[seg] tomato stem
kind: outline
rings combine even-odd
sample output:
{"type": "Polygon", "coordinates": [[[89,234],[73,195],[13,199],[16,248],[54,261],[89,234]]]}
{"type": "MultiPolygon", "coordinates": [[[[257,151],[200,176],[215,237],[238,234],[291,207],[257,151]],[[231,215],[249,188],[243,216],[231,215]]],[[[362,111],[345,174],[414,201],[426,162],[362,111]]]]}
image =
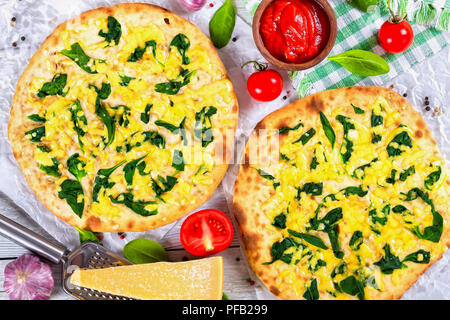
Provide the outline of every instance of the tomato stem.
{"type": "Polygon", "coordinates": [[[387,2],[386,0],[388,11],[389,9],[390,15],[390,16],[388,20],[392,23],[398,23],[402,21],[406,18],[406,13],[401,16],[400,15],[396,15],[393,10],[391,4],[392,4],[392,0],[388,0],[387,2]]]}
{"type": "Polygon", "coordinates": [[[268,67],[268,63],[260,63],[257,61],[249,61],[245,63],[240,67],[243,68],[247,65],[252,63],[254,70],[259,71],[263,71],[267,69],[268,67]]]}

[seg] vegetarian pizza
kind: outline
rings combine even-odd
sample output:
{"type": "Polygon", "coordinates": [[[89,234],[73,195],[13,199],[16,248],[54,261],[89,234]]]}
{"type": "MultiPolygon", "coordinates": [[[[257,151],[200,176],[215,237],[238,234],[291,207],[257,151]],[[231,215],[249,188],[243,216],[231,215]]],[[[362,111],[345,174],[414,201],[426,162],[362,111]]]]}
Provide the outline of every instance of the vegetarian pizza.
{"type": "Polygon", "coordinates": [[[261,121],[247,144],[234,191],[234,207],[246,253],[253,270],[273,294],[284,299],[399,299],[427,268],[441,257],[450,244],[449,206],[448,202],[450,186],[447,167],[425,122],[409,103],[398,94],[388,89],[375,87],[350,87],[321,92],[295,102],[269,115],[261,121]]]}
{"type": "Polygon", "coordinates": [[[59,218],[79,228],[95,231],[140,231],[155,228],[172,222],[198,207],[210,197],[225,173],[227,165],[222,158],[222,153],[226,153],[225,132],[234,133],[237,121],[238,107],[236,96],[223,64],[209,39],[191,23],[163,8],[145,4],[120,4],[88,11],[60,25],[45,41],[33,57],[18,83],[12,106],[8,134],[14,154],[29,185],[40,200],[59,218]]]}

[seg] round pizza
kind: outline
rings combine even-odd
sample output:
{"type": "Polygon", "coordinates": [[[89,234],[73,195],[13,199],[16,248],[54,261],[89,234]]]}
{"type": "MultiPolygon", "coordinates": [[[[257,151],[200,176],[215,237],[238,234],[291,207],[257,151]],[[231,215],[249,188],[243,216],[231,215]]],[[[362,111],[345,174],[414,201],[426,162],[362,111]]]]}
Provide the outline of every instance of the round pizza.
{"type": "Polygon", "coordinates": [[[141,231],[155,228],[175,221],[202,204],[212,195],[227,170],[226,156],[231,150],[231,143],[226,143],[226,137],[233,139],[238,117],[238,103],[231,83],[216,50],[209,39],[190,22],[163,8],[145,4],[120,4],[88,11],[58,26],[37,51],[19,80],[12,104],[8,133],[13,152],[30,187],[45,206],[58,217],[77,228],[101,232],[120,231],[141,231]]]}
{"type": "Polygon", "coordinates": [[[422,118],[406,100],[392,90],[375,87],[350,87],[318,93],[297,101],[269,115],[259,123],[247,144],[234,190],[233,203],[247,257],[256,274],[273,294],[284,299],[399,299],[427,268],[441,257],[450,244],[449,205],[450,182],[447,167],[428,128],[422,118]]]}

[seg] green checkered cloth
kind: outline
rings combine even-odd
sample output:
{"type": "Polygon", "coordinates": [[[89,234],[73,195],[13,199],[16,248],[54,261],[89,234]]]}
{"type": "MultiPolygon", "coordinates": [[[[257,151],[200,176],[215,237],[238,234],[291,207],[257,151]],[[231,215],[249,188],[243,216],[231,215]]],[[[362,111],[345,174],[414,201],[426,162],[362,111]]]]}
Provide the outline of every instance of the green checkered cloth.
{"type": "MultiPolygon", "coordinates": [[[[378,43],[377,33],[382,23],[388,19],[389,15],[384,0],[379,0],[380,4],[370,13],[363,12],[353,7],[347,1],[339,0],[329,0],[336,14],[338,27],[337,39],[330,55],[338,54],[351,49],[359,49],[372,51],[382,56],[388,63],[390,67],[390,72],[381,76],[367,77],[352,74],[335,62],[325,60],[311,69],[302,71],[295,71],[290,74],[293,86],[301,98],[308,94],[334,88],[357,85],[375,85],[380,86],[395,77],[399,74],[438,52],[450,43],[450,33],[441,30],[448,30],[450,17],[450,0],[400,0],[400,6],[404,4],[401,10],[405,10],[409,20],[413,22],[412,26],[415,35],[413,45],[405,53],[393,55],[386,52],[378,43]]],[[[242,0],[252,16],[261,0],[242,0]]]]}

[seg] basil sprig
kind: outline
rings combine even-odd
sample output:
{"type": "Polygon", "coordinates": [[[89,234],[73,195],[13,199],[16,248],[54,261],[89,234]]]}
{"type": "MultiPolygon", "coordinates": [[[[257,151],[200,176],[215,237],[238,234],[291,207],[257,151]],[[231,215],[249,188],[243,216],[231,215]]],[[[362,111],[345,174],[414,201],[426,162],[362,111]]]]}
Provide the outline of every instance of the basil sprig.
{"type": "Polygon", "coordinates": [[[390,70],[388,63],[381,57],[375,53],[363,50],[353,49],[327,58],[329,60],[334,61],[338,63],[346,69],[352,73],[363,76],[376,76],[388,73],[390,70]]]}
{"type": "Polygon", "coordinates": [[[211,39],[214,45],[219,49],[225,47],[231,39],[231,36],[235,26],[236,14],[234,7],[231,0],[226,0],[222,6],[216,11],[211,20],[209,24],[209,30],[211,39]]]}

